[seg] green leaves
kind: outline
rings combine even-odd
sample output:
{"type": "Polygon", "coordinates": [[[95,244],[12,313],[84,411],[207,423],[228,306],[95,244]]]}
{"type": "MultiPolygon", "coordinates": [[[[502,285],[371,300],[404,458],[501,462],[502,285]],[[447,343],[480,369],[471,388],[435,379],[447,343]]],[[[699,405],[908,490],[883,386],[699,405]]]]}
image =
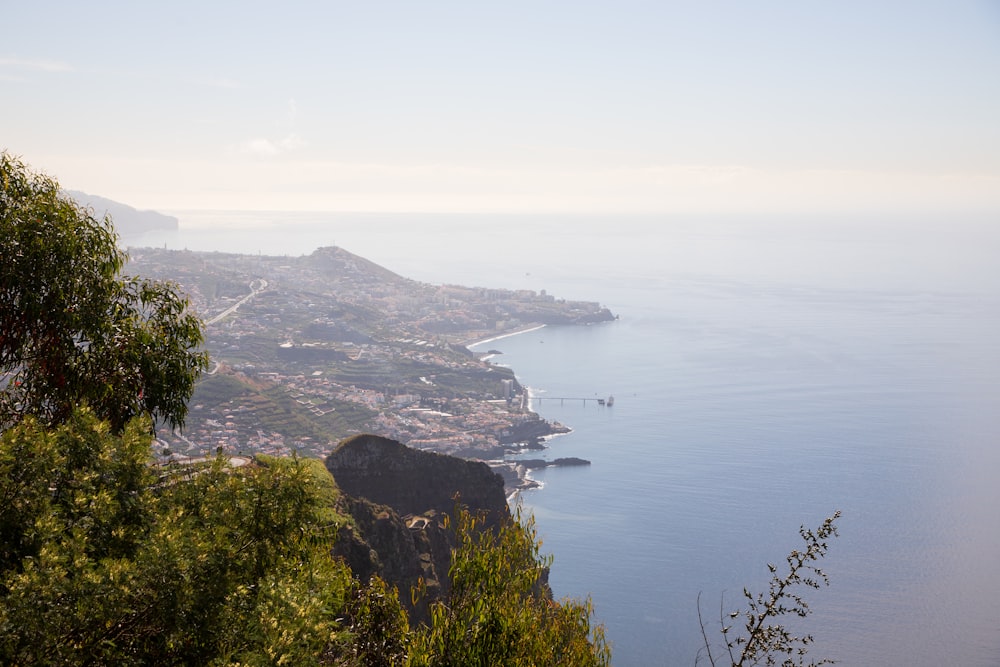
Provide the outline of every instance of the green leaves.
{"type": "Polygon", "coordinates": [[[200,321],[186,310],[187,300],[171,285],[120,277],[127,256],[119,248],[110,217],[99,220],[60,193],[56,181],[30,171],[24,164],[5,153],[0,153],[0,377],[7,380],[0,384],[0,429],[8,428],[30,414],[51,425],[64,422],[78,404],[88,403],[119,432],[133,416],[144,414],[173,426],[183,425],[187,402],[199,373],[207,367],[207,355],[201,351],[202,337],[200,321]]]}
{"type": "Polygon", "coordinates": [[[118,434],[91,409],[78,409],[62,424],[52,429],[30,416],[0,437],[0,664],[93,664],[396,665],[605,665],[610,661],[601,626],[593,627],[590,601],[552,601],[545,580],[550,559],[541,556],[533,520],[520,517],[494,530],[484,529],[479,517],[461,511],[456,515],[451,594],[445,603],[432,606],[432,626],[410,629],[396,593],[377,578],[361,583],[331,553],[337,530],[347,520],[332,509],[339,491],[321,461],[260,457],[251,464],[233,469],[223,457],[201,465],[153,467],[148,462],[151,435],[134,419],[118,434]]]}
{"type": "MultiPolygon", "coordinates": [[[[118,436],[90,410],[77,410],[61,426],[50,430],[31,417],[0,436],[0,498],[10,501],[0,505],[0,664],[230,664],[339,664],[353,653],[353,634],[342,619],[349,616],[360,634],[371,615],[349,609],[360,594],[347,567],[331,558],[330,547],[341,517],[330,513],[335,484],[319,460],[271,459],[234,469],[221,458],[209,465],[160,476],[148,464],[150,435],[134,420],[118,436]]],[[[402,614],[394,595],[383,588],[385,615],[402,614]]]]}
{"type": "Polygon", "coordinates": [[[533,517],[523,518],[518,508],[514,520],[494,530],[482,529],[481,518],[461,509],[456,512],[455,529],[457,543],[450,572],[451,592],[446,602],[431,605],[431,627],[416,632],[409,662],[414,666],[525,665],[607,665],[611,660],[601,626],[591,627],[592,609],[590,601],[552,601],[546,582],[550,558],[541,557],[533,517]]]}
{"type": "Polygon", "coordinates": [[[0,573],[19,566],[24,559],[37,557],[42,546],[66,532],[75,532],[79,546],[87,556],[102,557],[126,555],[132,552],[148,526],[152,473],[146,464],[149,454],[149,439],[135,424],[117,436],[111,436],[107,424],[99,421],[89,410],[79,410],[64,424],[53,430],[46,429],[32,418],[4,433],[0,439],[0,540],[0,573]]]}

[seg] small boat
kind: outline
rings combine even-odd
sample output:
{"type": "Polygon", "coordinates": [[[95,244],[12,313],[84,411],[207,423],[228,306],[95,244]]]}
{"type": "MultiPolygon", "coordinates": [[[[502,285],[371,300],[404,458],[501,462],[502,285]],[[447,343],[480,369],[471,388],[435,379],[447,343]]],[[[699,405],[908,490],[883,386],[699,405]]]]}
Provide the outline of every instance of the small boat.
{"type": "Polygon", "coordinates": [[[605,399],[601,398],[598,398],[597,401],[598,405],[603,406],[605,405],[605,399]]]}
{"type": "Polygon", "coordinates": [[[606,406],[610,407],[614,405],[614,396],[612,395],[610,396],[609,396],[606,402],[606,406]]]}

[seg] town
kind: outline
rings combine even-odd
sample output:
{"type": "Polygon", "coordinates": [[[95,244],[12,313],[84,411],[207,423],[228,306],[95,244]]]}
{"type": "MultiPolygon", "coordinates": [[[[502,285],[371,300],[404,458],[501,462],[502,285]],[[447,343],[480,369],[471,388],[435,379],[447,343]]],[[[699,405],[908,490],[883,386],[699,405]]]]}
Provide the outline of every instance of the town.
{"type": "Polygon", "coordinates": [[[395,274],[339,247],[326,247],[302,257],[253,256],[131,247],[128,271],[141,276],[178,283],[203,321],[211,365],[196,389],[184,430],[157,429],[158,457],[199,457],[217,453],[325,456],[340,439],[363,431],[385,436],[417,448],[484,460],[499,459],[512,451],[539,447],[543,437],[568,430],[564,426],[538,418],[511,369],[491,364],[490,355],[475,355],[467,348],[471,343],[542,325],[586,325],[614,320],[612,313],[598,303],[567,301],[542,293],[420,283],[395,274]]]}

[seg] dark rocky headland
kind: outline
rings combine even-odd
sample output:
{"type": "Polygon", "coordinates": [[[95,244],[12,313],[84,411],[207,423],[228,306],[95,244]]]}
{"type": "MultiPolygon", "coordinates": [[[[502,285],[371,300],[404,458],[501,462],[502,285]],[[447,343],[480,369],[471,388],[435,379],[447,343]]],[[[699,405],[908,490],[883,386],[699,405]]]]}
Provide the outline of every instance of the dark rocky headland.
{"type": "Polygon", "coordinates": [[[428,604],[445,596],[449,588],[448,574],[455,534],[446,527],[444,520],[460,503],[471,511],[484,515],[484,530],[511,520],[502,479],[483,463],[414,449],[392,440],[368,434],[351,437],[341,442],[324,461],[341,491],[340,510],[353,518],[356,527],[342,527],[334,551],[345,559],[356,577],[363,581],[376,574],[401,591],[409,591],[422,585],[427,595],[416,602],[400,595],[413,623],[428,622],[428,604]]]}

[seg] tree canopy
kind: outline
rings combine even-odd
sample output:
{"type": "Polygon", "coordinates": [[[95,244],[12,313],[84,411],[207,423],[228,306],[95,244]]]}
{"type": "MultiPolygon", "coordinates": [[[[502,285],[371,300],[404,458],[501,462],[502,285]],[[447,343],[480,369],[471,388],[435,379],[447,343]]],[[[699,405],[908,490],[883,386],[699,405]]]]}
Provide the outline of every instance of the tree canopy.
{"type": "Polygon", "coordinates": [[[174,285],[120,275],[128,255],[120,249],[110,217],[99,218],[62,193],[56,180],[33,171],[5,151],[0,154],[0,429],[5,429],[32,414],[50,426],[66,421],[76,405],[86,403],[118,433],[132,417],[144,414],[173,426],[183,425],[189,399],[198,375],[207,365],[207,354],[200,349],[203,341],[199,319],[187,310],[187,301],[174,285]]]}
{"type": "Polygon", "coordinates": [[[153,467],[148,464],[150,435],[134,420],[117,436],[88,409],[78,409],[61,425],[49,429],[30,416],[0,437],[0,664],[82,665],[364,664],[353,660],[355,633],[405,638],[405,617],[395,598],[373,606],[346,566],[330,556],[331,541],[344,518],[334,513],[329,501],[337,493],[332,479],[319,460],[263,459],[234,470],[222,457],[196,466],[153,467]],[[368,628],[368,618],[377,618],[379,628],[368,628]]]}
{"type": "Polygon", "coordinates": [[[484,528],[484,517],[460,508],[453,513],[456,544],[449,573],[451,590],[446,600],[431,605],[431,626],[415,636],[411,648],[409,667],[435,667],[564,665],[600,667],[610,664],[611,654],[605,639],[603,625],[592,625],[593,608],[589,599],[552,601],[546,576],[552,559],[541,555],[533,517],[522,517],[519,506],[512,520],[493,530],[484,528]]]}
{"type": "Polygon", "coordinates": [[[456,514],[451,596],[436,605],[431,625],[410,628],[396,591],[376,577],[362,582],[331,551],[339,529],[352,519],[335,511],[338,487],[320,460],[258,457],[250,464],[234,468],[222,457],[192,465],[149,466],[150,435],[134,420],[118,435],[88,409],[76,409],[61,426],[47,427],[31,416],[0,435],[0,664],[99,665],[303,665],[447,667],[453,665],[602,665],[609,659],[600,626],[592,629],[590,602],[553,601],[538,581],[548,562],[538,555],[538,544],[530,522],[508,521],[495,532],[478,530],[477,519],[461,508],[456,514]]]}

